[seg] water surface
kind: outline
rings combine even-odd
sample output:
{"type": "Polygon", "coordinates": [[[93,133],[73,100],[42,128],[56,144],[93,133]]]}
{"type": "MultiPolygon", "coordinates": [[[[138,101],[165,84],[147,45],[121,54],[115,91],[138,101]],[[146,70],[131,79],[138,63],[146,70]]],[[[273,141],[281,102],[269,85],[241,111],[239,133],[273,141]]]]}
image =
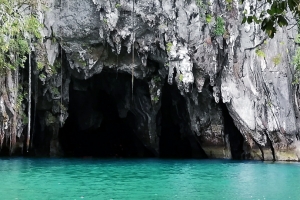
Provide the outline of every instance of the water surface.
{"type": "Polygon", "coordinates": [[[210,199],[226,199],[230,200],[239,199],[268,199],[272,200],[281,199],[300,199],[300,163],[279,163],[245,162],[214,160],[161,160],[157,159],[125,160],[112,159],[104,160],[69,159],[0,159],[0,200],[12,200],[16,199],[33,200],[37,199],[41,200],[82,199],[109,200],[113,199],[144,200],[149,199],[158,200],[185,199],[189,200],[210,199]]]}

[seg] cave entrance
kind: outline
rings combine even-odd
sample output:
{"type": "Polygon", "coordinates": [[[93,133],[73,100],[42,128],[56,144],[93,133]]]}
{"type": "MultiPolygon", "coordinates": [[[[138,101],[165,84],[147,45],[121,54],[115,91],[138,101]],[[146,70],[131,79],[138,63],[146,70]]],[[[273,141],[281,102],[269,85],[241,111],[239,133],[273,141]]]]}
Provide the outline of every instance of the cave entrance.
{"type": "Polygon", "coordinates": [[[153,153],[149,152],[138,138],[134,131],[135,117],[129,110],[124,116],[120,117],[117,102],[126,95],[125,85],[131,83],[131,76],[126,74],[120,74],[104,72],[87,80],[79,80],[73,77],[70,86],[69,116],[59,134],[60,138],[60,142],[65,156],[80,157],[124,157],[128,158],[133,157],[152,157],[153,153]]]}
{"type": "Polygon", "coordinates": [[[181,95],[176,85],[170,85],[166,82],[163,87],[162,92],[162,101],[160,113],[161,115],[161,124],[160,145],[159,143],[160,151],[160,156],[163,158],[192,158],[192,150],[190,142],[186,133],[185,132],[185,126],[189,124],[186,121],[187,117],[185,117],[186,113],[187,113],[185,101],[184,97],[181,95]]]}
{"type": "Polygon", "coordinates": [[[243,147],[244,142],[244,138],[238,129],[235,125],[233,120],[229,113],[229,112],[225,103],[221,103],[222,110],[223,114],[224,122],[224,134],[229,136],[230,147],[231,151],[232,159],[240,160],[241,159],[245,159],[245,155],[243,147]]]}

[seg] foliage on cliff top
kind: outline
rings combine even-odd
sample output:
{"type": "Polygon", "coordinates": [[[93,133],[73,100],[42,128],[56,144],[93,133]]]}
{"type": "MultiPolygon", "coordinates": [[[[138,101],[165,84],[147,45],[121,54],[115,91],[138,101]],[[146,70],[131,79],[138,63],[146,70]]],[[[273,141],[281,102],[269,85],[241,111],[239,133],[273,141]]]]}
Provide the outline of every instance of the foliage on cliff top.
{"type": "MultiPolygon", "coordinates": [[[[281,27],[286,26],[290,23],[286,16],[286,12],[291,12],[295,19],[299,19],[300,15],[300,0],[288,0],[284,1],[280,0],[258,0],[259,4],[250,6],[250,13],[245,12],[244,15],[243,23],[248,22],[246,23],[251,23],[253,22],[257,24],[261,24],[261,26],[262,30],[266,32],[270,38],[273,38],[275,33],[276,33],[276,29],[279,25],[281,27]],[[260,11],[257,10],[263,6],[269,6],[269,8],[260,12],[260,11]]],[[[242,4],[244,1],[246,0],[242,0],[242,4]]]]}
{"type": "Polygon", "coordinates": [[[39,29],[41,25],[38,20],[37,16],[30,12],[33,6],[37,5],[37,0],[0,0],[0,71],[1,73],[5,72],[5,69],[15,69],[20,66],[23,67],[26,60],[26,56],[30,51],[30,41],[32,37],[39,39],[41,38],[41,33],[40,35],[39,29]]]}

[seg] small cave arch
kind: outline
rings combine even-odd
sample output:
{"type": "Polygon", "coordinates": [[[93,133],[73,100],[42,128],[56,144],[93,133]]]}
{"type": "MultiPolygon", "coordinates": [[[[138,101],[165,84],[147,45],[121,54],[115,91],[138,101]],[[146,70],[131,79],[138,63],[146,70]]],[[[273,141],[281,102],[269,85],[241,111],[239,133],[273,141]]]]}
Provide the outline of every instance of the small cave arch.
{"type": "Polygon", "coordinates": [[[228,135],[229,137],[230,146],[232,159],[237,160],[245,159],[246,157],[244,149],[244,138],[243,136],[235,125],[233,119],[230,115],[229,111],[225,103],[221,102],[221,106],[223,115],[224,123],[224,135],[228,135]]]}

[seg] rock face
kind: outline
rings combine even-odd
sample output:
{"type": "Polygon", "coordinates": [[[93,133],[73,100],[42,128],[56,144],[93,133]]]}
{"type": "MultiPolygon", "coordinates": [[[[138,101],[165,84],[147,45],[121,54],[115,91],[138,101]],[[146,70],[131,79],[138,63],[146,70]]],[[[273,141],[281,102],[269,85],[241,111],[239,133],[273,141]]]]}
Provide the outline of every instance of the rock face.
{"type": "MultiPolygon", "coordinates": [[[[72,145],[68,145],[68,141],[72,143],[72,137],[83,138],[92,131],[105,132],[102,128],[112,121],[119,125],[126,122],[136,144],[128,143],[128,148],[145,152],[137,155],[149,155],[167,157],[201,157],[270,160],[289,160],[298,161],[300,156],[299,131],[298,85],[292,85],[294,68],[291,62],[295,48],[293,39],[297,32],[292,26],[278,31],[273,39],[268,39],[258,26],[253,24],[241,25],[242,11],[249,9],[250,0],[239,6],[238,1],[226,2],[214,1],[206,2],[190,0],[139,0],[135,1],[119,0],[100,0],[62,1],[53,0],[48,2],[49,9],[43,14],[45,42],[35,47],[35,60],[44,65],[43,70],[35,73],[39,80],[36,83],[35,97],[34,134],[32,151],[36,154],[58,156],[79,146],[80,138],[72,145]],[[100,103],[104,96],[110,96],[111,105],[117,114],[112,117],[100,103]],[[69,124],[68,119],[75,123],[73,128],[69,124]],[[70,95],[71,91],[80,96],[70,95]]],[[[15,124],[17,119],[11,115],[5,118],[6,94],[2,92],[0,100],[0,122],[0,136],[10,135],[18,139],[22,136],[22,124],[15,131],[8,129],[7,121],[15,124]]],[[[107,139],[98,137],[99,142],[107,139]]]]}

